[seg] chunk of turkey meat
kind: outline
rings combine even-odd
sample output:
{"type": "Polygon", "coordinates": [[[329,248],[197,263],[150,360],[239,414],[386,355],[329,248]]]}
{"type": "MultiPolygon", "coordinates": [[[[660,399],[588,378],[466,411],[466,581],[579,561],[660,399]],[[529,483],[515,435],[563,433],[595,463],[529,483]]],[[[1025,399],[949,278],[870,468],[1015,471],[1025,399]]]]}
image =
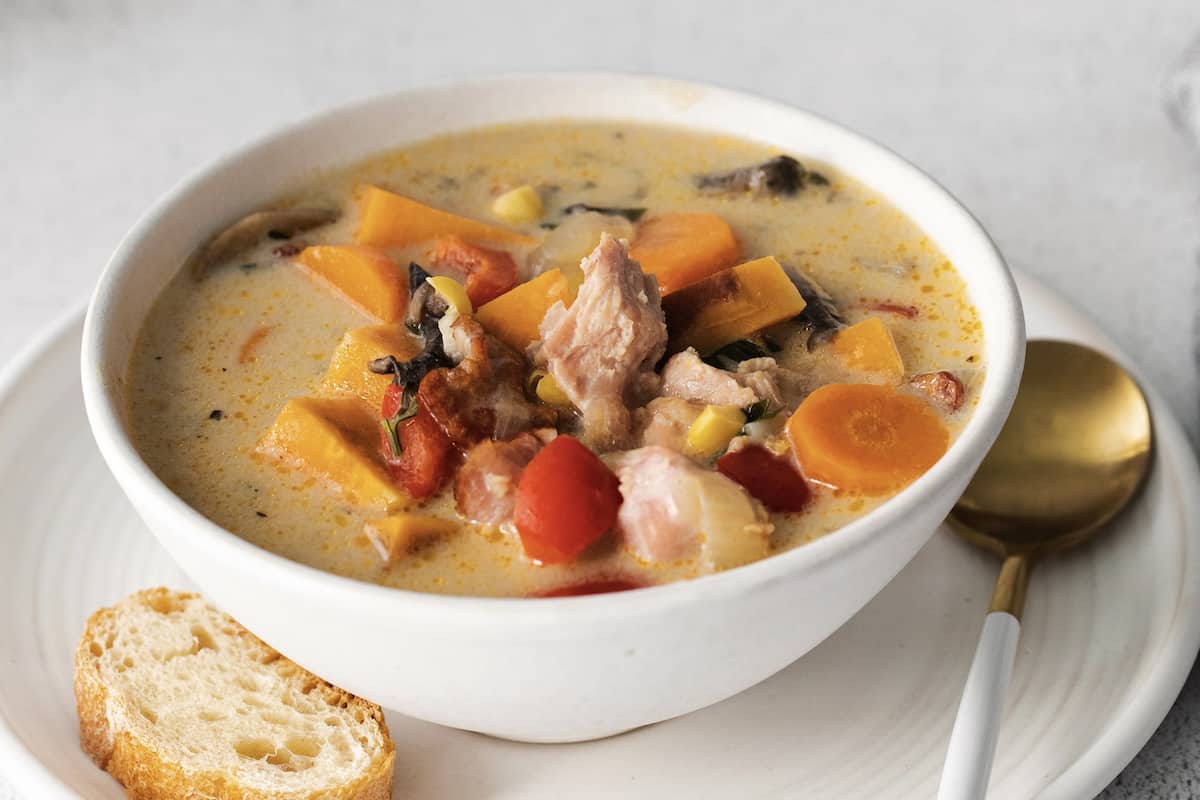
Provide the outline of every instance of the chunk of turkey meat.
{"type": "Polygon", "coordinates": [[[524,432],[507,441],[484,441],[471,449],[457,474],[454,494],[459,513],[473,523],[495,527],[501,527],[513,519],[517,487],[524,469],[545,444],[556,436],[555,429],[540,429],[532,432],[524,432]]]}
{"type": "Polygon", "coordinates": [[[571,307],[558,302],[548,310],[540,326],[541,341],[533,349],[535,361],[545,366],[572,403],[582,412],[583,438],[593,449],[604,451],[626,446],[632,441],[631,410],[657,391],[659,380],[653,369],[666,350],[667,332],[656,279],[643,273],[639,264],[629,258],[626,244],[604,233],[598,246],[581,264],[585,278],[571,307]]]}
{"type": "Polygon", "coordinates": [[[647,561],[674,561],[698,557],[706,571],[728,569],[768,556],[772,525],[764,508],[737,484],[720,473],[699,466],[678,452],[659,446],[649,446],[609,456],[608,460],[618,476],[623,499],[618,516],[617,531],[627,547],[640,558],[647,561]]]}
{"type": "Polygon", "coordinates": [[[671,356],[662,370],[662,393],[667,396],[676,397],[708,404],[745,407],[766,399],[774,409],[782,407],[782,400],[775,376],[778,370],[775,359],[767,357],[750,359],[739,364],[736,372],[727,371],[703,362],[693,347],[671,356]]]}

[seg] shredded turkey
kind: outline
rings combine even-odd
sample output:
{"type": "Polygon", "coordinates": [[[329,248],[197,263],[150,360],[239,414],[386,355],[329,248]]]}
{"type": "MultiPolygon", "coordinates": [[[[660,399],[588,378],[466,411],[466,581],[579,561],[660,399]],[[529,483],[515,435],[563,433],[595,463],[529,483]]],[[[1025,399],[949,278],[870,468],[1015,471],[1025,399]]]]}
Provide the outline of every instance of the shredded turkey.
{"type": "Polygon", "coordinates": [[[650,446],[609,456],[608,460],[618,476],[623,499],[618,516],[617,530],[624,543],[635,555],[646,561],[675,561],[697,557],[708,571],[731,568],[763,558],[769,553],[769,538],[773,527],[764,508],[737,484],[718,472],[699,466],[678,452],[659,446],[650,446]]]}
{"type": "Polygon", "coordinates": [[[736,372],[727,371],[703,362],[693,347],[671,356],[662,370],[662,394],[713,405],[748,406],[765,399],[775,408],[782,407],[782,400],[775,376],[778,371],[775,359],[767,357],[750,359],[739,364],[736,372]]]}
{"type": "Polygon", "coordinates": [[[595,250],[582,262],[584,280],[570,308],[559,302],[548,310],[540,326],[541,342],[533,348],[535,361],[545,366],[572,403],[582,412],[583,438],[593,449],[604,451],[628,445],[633,439],[630,408],[638,406],[657,390],[659,380],[653,369],[665,351],[667,335],[656,278],[643,274],[639,264],[629,258],[626,245],[605,232],[595,250]]]}

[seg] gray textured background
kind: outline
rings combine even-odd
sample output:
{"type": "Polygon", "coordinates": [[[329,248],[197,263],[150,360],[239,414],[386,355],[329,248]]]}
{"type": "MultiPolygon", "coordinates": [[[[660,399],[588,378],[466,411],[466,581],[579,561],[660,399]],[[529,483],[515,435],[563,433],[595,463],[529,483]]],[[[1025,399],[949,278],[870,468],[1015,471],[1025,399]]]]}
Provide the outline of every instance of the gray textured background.
{"type": "MultiPolygon", "coordinates": [[[[1200,245],[1200,157],[1168,124],[1162,110],[1162,81],[1171,63],[1200,29],[1200,4],[1193,0],[1138,3],[1061,0],[1053,3],[875,2],[632,2],[430,2],[288,3],[0,2],[0,352],[5,358],[37,328],[83,298],[121,235],[154,199],[191,169],[275,125],[332,104],[436,78],[485,72],[559,68],[600,68],[656,72],[746,88],[820,111],[892,146],[938,178],[982,219],[1012,264],[1036,274],[1090,312],[1134,355],[1167,396],[1194,438],[1200,425],[1197,391],[1197,279],[1200,245]]],[[[1174,710],[1142,754],[1104,794],[1103,798],[1200,798],[1200,678],[1193,675],[1174,710]]],[[[0,776],[0,800],[12,796],[0,776]]]]}

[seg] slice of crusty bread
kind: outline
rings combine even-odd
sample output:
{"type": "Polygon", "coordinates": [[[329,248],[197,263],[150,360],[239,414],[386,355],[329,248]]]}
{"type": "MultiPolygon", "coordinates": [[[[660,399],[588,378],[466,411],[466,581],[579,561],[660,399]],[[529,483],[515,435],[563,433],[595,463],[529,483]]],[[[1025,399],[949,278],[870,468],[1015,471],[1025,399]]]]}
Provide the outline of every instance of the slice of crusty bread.
{"type": "Polygon", "coordinates": [[[130,797],[139,800],[210,798],[214,800],[377,800],[390,799],[394,749],[380,708],[333,686],[289,661],[226,615],[207,605],[199,596],[159,588],[138,592],[115,606],[97,611],[89,620],[75,656],[75,689],[83,750],[125,786],[130,797]]]}

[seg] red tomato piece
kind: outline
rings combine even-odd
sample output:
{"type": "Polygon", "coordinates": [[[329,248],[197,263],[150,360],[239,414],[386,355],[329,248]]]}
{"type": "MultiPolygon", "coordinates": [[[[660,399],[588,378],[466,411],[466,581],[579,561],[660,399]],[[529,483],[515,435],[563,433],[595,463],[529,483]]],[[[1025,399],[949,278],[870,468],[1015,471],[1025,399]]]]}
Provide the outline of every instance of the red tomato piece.
{"type": "Polygon", "coordinates": [[[527,465],[519,483],[515,505],[514,520],[525,551],[532,558],[543,563],[561,563],[574,559],[614,525],[622,498],[617,477],[592,451],[572,437],[561,434],[544,447],[527,465]]]}
{"type": "Polygon", "coordinates": [[[786,457],[777,456],[765,448],[757,445],[749,445],[723,456],[716,462],[717,470],[746,489],[749,494],[760,501],[769,511],[796,512],[803,510],[811,495],[810,485],[786,457]]]}
{"type": "Polygon", "coordinates": [[[907,319],[916,319],[919,315],[919,309],[915,306],[882,301],[872,301],[864,303],[864,307],[870,310],[897,315],[907,319]]]}
{"type": "Polygon", "coordinates": [[[391,382],[385,391],[381,405],[381,417],[385,419],[390,419],[396,416],[401,407],[403,396],[403,388],[394,382],[391,382]]]}
{"type": "Polygon", "coordinates": [[[403,450],[398,458],[392,458],[386,434],[382,434],[382,448],[391,477],[415,499],[425,499],[438,491],[453,474],[459,454],[443,431],[430,414],[422,410],[415,417],[400,423],[397,433],[403,450]]]}
{"type": "Polygon", "coordinates": [[[465,276],[465,289],[473,306],[477,308],[517,285],[519,276],[518,267],[510,254],[505,251],[487,248],[467,242],[457,236],[447,235],[437,239],[430,255],[433,264],[438,268],[454,270],[465,276]]]}
{"type": "Polygon", "coordinates": [[[576,596],[617,592],[643,588],[642,584],[623,579],[600,579],[564,586],[534,595],[536,597],[546,598],[576,596]]]}

